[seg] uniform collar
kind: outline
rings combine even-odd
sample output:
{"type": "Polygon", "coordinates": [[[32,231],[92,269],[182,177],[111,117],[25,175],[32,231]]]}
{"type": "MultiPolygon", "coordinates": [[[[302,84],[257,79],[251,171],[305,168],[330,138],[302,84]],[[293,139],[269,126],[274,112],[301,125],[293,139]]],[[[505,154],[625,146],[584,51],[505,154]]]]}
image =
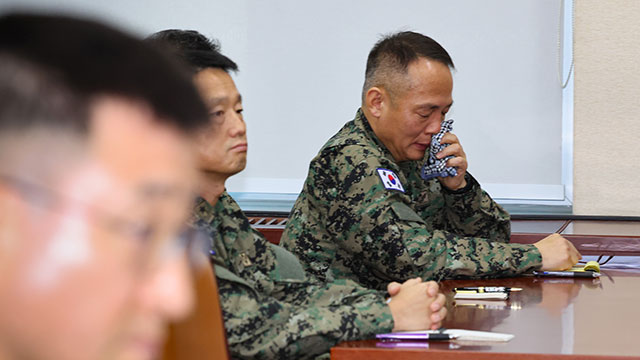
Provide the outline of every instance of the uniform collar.
{"type": "Polygon", "coordinates": [[[191,223],[195,223],[196,221],[201,220],[205,222],[210,224],[214,221],[215,217],[215,210],[213,206],[207,201],[203,197],[198,196],[195,201],[194,207],[193,209],[191,223]]]}
{"type": "Polygon", "coordinates": [[[359,108],[356,115],[355,122],[356,126],[362,130],[370,144],[381,150],[384,156],[394,163],[396,163],[391,153],[388,149],[383,143],[377,136],[373,130],[369,122],[361,108],[359,108]]]}

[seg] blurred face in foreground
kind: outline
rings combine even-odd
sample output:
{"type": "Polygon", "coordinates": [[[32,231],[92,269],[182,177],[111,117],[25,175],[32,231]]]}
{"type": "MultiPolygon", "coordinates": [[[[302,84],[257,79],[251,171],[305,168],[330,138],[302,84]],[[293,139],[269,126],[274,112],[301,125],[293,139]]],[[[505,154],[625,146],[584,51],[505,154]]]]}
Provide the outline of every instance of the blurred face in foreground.
{"type": "Polygon", "coordinates": [[[39,153],[44,162],[48,156],[57,156],[55,181],[48,181],[26,174],[3,174],[0,182],[0,359],[150,359],[156,357],[163,344],[166,322],[184,317],[192,307],[192,291],[187,257],[177,238],[190,208],[195,184],[195,163],[185,136],[167,125],[158,124],[152,112],[142,104],[113,97],[102,97],[93,104],[88,139],[64,139],[51,135],[38,140],[37,134],[22,144],[21,152],[36,150],[48,143],[50,152],[39,153]]]}

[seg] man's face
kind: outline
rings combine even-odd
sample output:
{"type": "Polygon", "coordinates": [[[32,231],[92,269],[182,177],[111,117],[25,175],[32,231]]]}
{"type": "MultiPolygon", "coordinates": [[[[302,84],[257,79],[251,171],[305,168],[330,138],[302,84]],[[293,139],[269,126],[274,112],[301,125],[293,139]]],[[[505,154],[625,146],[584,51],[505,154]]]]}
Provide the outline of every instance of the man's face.
{"type": "Polygon", "coordinates": [[[242,171],[246,164],[247,146],[246,127],[242,114],[243,109],[241,97],[230,75],[221,69],[208,68],[197,73],[194,78],[195,84],[209,111],[210,121],[209,126],[198,133],[196,139],[199,167],[201,171],[213,173],[228,177],[242,171]]]}
{"type": "Polygon", "coordinates": [[[420,58],[408,65],[407,83],[399,86],[400,90],[391,97],[389,93],[385,91],[380,115],[376,130],[376,134],[390,151],[396,161],[419,160],[423,158],[425,151],[429,148],[432,135],[439,132],[441,124],[452,103],[452,77],[449,68],[444,64],[424,58],[420,58]]]}
{"type": "Polygon", "coordinates": [[[152,359],[162,347],[167,322],[185,316],[192,307],[192,291],[185,252],[170,251],[173,237],[182,227],[191,204],[195,181],[194,160],[186,138],[172,128],[154,123],[154,115],[141,104],[114,98],[102,98],[93,107],[87,153],[64,173],[57,182],[42,184],[37,179],[20,179],[38,186],[24,188],[41,190],[26,195],[0,183],[0,231],[4,255],[0,259],[0,358],[3,351],[17,358],[40,359],[152,359]]]}

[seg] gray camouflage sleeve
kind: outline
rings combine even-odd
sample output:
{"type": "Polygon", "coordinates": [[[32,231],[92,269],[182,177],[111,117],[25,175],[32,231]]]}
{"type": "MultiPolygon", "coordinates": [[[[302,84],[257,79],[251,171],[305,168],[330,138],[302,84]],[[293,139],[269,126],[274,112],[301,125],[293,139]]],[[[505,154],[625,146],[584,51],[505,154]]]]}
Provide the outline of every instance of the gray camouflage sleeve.
{"type": "Polygon", "coordinates": [[[389,309],[384,300],[382,293],[357,286],[352,282],[340,281],[326,286],[301,284],[299,290],[304,293],[304,300],[299,303],[280,301],[275,298],[259,295],[251,289],[243,285],[218,278],[221,301],[229,345],[234,358],[269,359],[298,358],[302,359],[311,358],[328,353],[329,349],[340,341],[369,338],[375,334],[390,331],[393,326],[393,320],[389,309]]]}

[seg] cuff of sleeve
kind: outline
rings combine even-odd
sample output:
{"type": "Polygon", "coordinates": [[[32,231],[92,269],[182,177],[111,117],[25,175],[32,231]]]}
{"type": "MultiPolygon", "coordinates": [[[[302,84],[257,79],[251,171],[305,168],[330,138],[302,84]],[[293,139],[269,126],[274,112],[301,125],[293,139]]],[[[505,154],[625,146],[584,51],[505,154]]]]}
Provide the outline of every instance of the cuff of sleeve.
{"type": "Polygon", "coordinates": [[[444,186],[442,186],[443,191],[447,193],[447,194],[458,195],[465,194],[471,192],[478,184],[477,180],[469,173],[467,171],[464,176],[467,183],[466,186],[460,189],[455,190],[451,190],[447,188],[444,186]]]}
{"type": "Polygon", "coordinates": [[[390,308],[386,302],[382,296],[378,304],[366,306],[358,306],[358,311],[361,315],[359,325],[360,334],[363,338],[373,336],[376,334],[382,333],[391,332],[394,326],[394,320],[390,308]]]}
{"type": "Polygon", "coordinates": [[[512,250],[513,258],[512,260],[517,262],[518,274],[527,273],[535,270],[539,270],[542,266],[542,258],[541,254],[535,245],[525,244],[518,244],[510,243],[512,250]]]}

